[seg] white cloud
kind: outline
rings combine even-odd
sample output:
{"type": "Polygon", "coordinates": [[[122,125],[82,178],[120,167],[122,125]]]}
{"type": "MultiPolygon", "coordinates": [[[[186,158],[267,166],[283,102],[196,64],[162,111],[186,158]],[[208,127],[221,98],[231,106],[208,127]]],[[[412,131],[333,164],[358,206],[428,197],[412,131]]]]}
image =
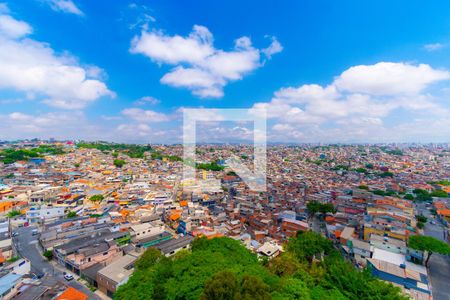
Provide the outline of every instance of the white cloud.
{"type": "Polygon", "coordinates": [[[207,97],[215,98],[219,98],[223,96],[223,92],[222,87],[225,83],[225,80],[223,78],[217,77],[212,76],[209,72],[194,68],[186,68],[179,66],[163,76],[161,79],[161,82],[175,87],[185,87],[191,89],[194,95],[206,98],[207,97]]]}
{"type": "Polygon", "coordinates": [[[17,20],[8,15],[0,15],[0,34],[5,36],[9,38],[19,38],[32,32],[32,28],[25,22],[17,20]]]}
{"type": "Polygon", "coordinates": [[[131,18],[132,20],[128,27],[131,29],[139,28],[146,31],[148,29],[149,23],[156,22],[156,19],[151,15],[152,11],[148,6],[140,4],[134,3],[130,3],[128,6],[129,10],[122,17],[122,19],[126,19],[131,18]]]}
{"type": "Polygon", "coordinates": [[[120,116],[113,116],[103,115],[101,116],[100,117],[100,118],[106,121],[114,121],[121,120],[124,118],[120,116]]]}
{"type": "Polygon", "coordinates": [[[136,105],[146,105],[144,104],[156,105],[162,102],[160,100],[155,98],[151,96],[146,96],[142,97],[133,103],[136,105]]]}
{"type": "Polygon", "coordinates": [[[75,14],[76,15],[83,16],[84,14],[75,4],[73,1],[69,0],[47,0],[48,3],[53,10],[62,12],[67,13],[75,14]]]}
{"type": "Polygon", "coordinates": [[[122,114],[127,117],[138,122],[145,123],[152,123],[168,121],[169,117],[166,115],[162,113],[157,112],[150,110],[145,110],[138,108],[130,108],[122,110],[122,114]]]}
{"type": "Polygon", "coordinates": [[[180,142],[179,133],[169,129],[163,130],[151,127],[148,124],[136,122],[126,123],[124,119],[122,123],[116,124],[121,118],[113,118],[106,117],[109,122],[99,122],[96,120],[89,120],[82,111],[56,112],[37,114],[27,114],[20,112],[14,112],[7,114],[0,114],[0,140],[9,140],[37,138],[75,139],[96,140],[100,139],[110,141],[137,143],[147,142],[180,142]]]}
{"type": "Polygon", "coordinates": [[[179,132],[169,129],[162,130],[157,128],[150,127],[147,123],[122,123],[117,126],[113,132],[114,136],[112,139],[125,142],[134,142],[143,143],[160,142],[171,143],[180,142],[179,132]]]}
{"type": "Polygon", "coordinates": [[[165,34],[161,31],[143,31],[140,36],[136,36],[132,41],[131,52],[145,55],[158,64],[167,64],[175,66],[172,70],[161,78],[162,83],[176,87],[190,89],[193,94],[202,98],[218,98],[223,97],[223,88],[231,81],[241,80],[245,75],[261,66],[261,51],[268,57],[283,50],[281,45],[274,37],[269,48],[260,50],[253,47],[250,38],[242,37],[235,40],[233,50],[227,51],[215,48],[213,44],[213,35],[206,27],[195,25],[191,33],[186,37],[178,35],[170,36],[165,34]]]}
{"type": "Polygon", "coordinates": [[[381,62],[374,65],[361,65],[352,67],[345,71],[335,80],[334,85],[340,90],[358,93],[364,93],[372,95],[387,95],[410,94],[416,94],[422,91],[424,88],[433,83],[450,78],[450,74],[448,71],[436,70],[425,64],[415,65],[404,63],[399,63],[381,62]]]}
{"type": "Polygon", "coordinates": [[[266,55],[266,57],[270,59],[272,55],[273,55],[282,51],[283,49],[283,47],[276,38],[277,37],[271,37],[272,41],[272,43],[266,48],[261,51],[266,55]]]}
{"type": "Polygon", "coordinates": [[[138,53],[143,54],[149,57],[154,61],[160,63],[174,64],[183,63],[201,63],[205,58],[214,53],[214,49],[212,45],[212,35],[206,27],[196,25],[188,37],[182,37],[178,35],[172,36],[167,36],[161,31],[142,32],[140,36],[133,39],[131,49],[132,53],[138,53]]]}
{"type": "Polygon", "coordinates": [[[444,44],[440,43],[431,43],[433,44],[428,44],[424,45],[424,49],[430,52],[439,50],[444,48],[445,46],[444,44]]]}
{"type": "Polygon", "coordinates": [[[108,89],[105,83],[98,79],[101,68],[90,66],[85,68],[76,63],[77,59],[68,55],[57,55],[48,44],[24,37],[31,32],[31,28],[27,23],[15,20],[10,15],[0,15],[0,60],[2,64],[0,71],[0,89],[11,89],[23,92],[36,97],[43,98],[43,102],[51,106],[67,109],[79,109],[104,96],[114,97],[116,95],[108,89]]]}
{"type": "Polygon", "coordinates": [[[272,126],[272,138],[291,141],[296,138],[334,141],[341,139],[369,139],[373,136],[382,137],[382,134],[390,134],[388,129],[384,128],[384,119],[389,117],[394,110],[404,110],[407,114],[424,115],[435,118],[447,116],[450,111],[446,106],[439,103],[438,97],[433,96],[429,89],[434,83],[450,78],[450,73],[444,70],[436,70],[427,65],[416,65],[401,63],[379,63],[371,66],[356,66],[345,71],[328,86],[322,86],[315,84],[309,84],[296,87],[283,88],[275,92],[271,101],[255,103],[253,108],[265,108],[269,119],[274,119],[278,122],[272,126]]]}
{"type": "Polygon", "coordinates": [[[117,131],[121,132],[123,134],[133,136],[143,137],[148,136],[151,132],[151,127],[146,124],[141,123],[137,124],[119,124],[117,127],[117,131]]]}
{"type": "Polygon", "coordinates": [[[272,128],[272,130],[277,131],[282,131],[280,132],[286,131],[290,131],[294,130],[294,127],[288,124],[277,123],[279,124],[275,124],[272,128]]]}
{"type": "Polygon", "coordinates": [[[89,137],[91,133],[98,133],[94,126],[88,124],[83,113],[79,111],[75,111],[73,112],[54,112],[35,115],[27,114],[20,112],[15,112],[5,115],[0,115],[0,139],[7,139],[30,138],[38,137],[47,138],[53,137],[58,138],[74,138],[89,137]]]}

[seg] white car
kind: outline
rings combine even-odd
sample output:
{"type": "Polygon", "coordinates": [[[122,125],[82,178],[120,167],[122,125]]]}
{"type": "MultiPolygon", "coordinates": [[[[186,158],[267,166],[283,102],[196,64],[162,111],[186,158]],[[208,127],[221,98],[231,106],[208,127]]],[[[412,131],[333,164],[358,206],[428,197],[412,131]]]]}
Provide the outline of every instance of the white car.
{"type": "Polygon", "coordinates": [[[70,281],[74,279],[73,275],[67,273],[67,274],[64,275],[64,278],[68,281],[70,281]]]}

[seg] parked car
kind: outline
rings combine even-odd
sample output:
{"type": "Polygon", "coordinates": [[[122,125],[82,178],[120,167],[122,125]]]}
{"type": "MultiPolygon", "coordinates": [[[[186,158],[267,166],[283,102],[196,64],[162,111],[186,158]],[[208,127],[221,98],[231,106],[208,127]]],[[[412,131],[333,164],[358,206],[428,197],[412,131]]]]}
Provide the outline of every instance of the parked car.
{"type": "Polygon", "coordinates": [[[13,232],[12,235],[12,237],[15,237],[19,235],[19,233],[17,232],[13,232]]]}
{"type": "Polygon", "coordinates": [[[33,277],[31,278],[36,279],[40,279],[46,275],[43,273],[32,273],[33,277]]]}
{"type": "Polygon", "coordinates": [[[64,276],[65,280],[70,281],[74,279],[73,275],[66,273],[64,276]]]}

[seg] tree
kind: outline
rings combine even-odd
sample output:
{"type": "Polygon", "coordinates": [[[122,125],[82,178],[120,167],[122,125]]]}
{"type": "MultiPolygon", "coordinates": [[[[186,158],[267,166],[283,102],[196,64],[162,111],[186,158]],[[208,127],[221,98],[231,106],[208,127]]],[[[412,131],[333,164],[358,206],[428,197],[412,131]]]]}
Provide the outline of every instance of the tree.
{"type": "Polygon", "coordinates": [[[284,280],[281,292],[280,293],[276,293],[273,298],[276,299],[290,299],[309,300],[311,299],[310,294],[310,292],[307,285],[302,280],[295,278],[290,277],[285,280],[284,280]]]}
{"type": "Polygon", "coordinates": [[[69,211],[67,215],[67,218],[73,218],[77,217],[77,213],[73,211],[69,211]]]}
{"type": "Polygon", "coordinates": [[[416,196],[416,201],[431,201],[432,199],[432,197],[428,191],[421,189],[414,189],[413,192],[416,196]]]}
{"type": "Polygon", "coordinates": [[[268,264],[269,270],[273,273],[280,277],[293,275],[299,268],[299,264],[298,262],[292,254],[285,254],[287,255],[282,255],[278,256],[270,261],[268,264]]]}
{"type": "Polygon", "coordinates": [[[7,213],[7,217],[9,218],[13,218],[17,216],[21,216],[22,214],[22,212],[18,210],[11,210],[11,211],[7,213]]]}
{"type": "Polygon", "coordinates": [[[428,253],[425,263],[426,266],[428,266],[428,262],[430,258],[433,253],[438,253],[444,255],[450,254],[450,246],[446,243],[435,238],[430,236],[418,235],[414,235],[409,238],[408,245],[413,249],[423,251],[427,251],[428,253]]]}
{"type": "Polygon", "coordinates": [[[372,193],[376,195],[384,196],[385,195],[385,191],[381,190],[373,190],[372,193]]]}
{"type": "Polygon", "coordinates": [[[123,167],[126,163],[124,160],[118,159],[114,159],[113,163],[114,165],[115,166],[119,168],[123,167]]]}
{"type": "Polygon", "coordinates": [[[358,173],[367,173],[367,169],[363,168],[359,167],[361,168],[357,168],[354,170],[358,173]]]}
{"type": "Polygon", "coordinates": [[[229,271],[223,271],[216,273],[210,280],[206,281],[203,293],[200,299],[203,300],[218,300],[239,299],[239,284],[235,274],[229,271]]]}
{"type": "Polygon", "coordinates": [[[417,215],[415,216],[417,220],[418,221],[424,223],[428,222],[427,221],[427,218],[425,216],[421,215],[417,215]]]}
{"type": "Polygon", "coordinates": [[[95,203],[100,202],[104,200],[104,196],[100,194],[98,194],[91,196],[89,199],[90,201],[95,203]]]}
{"type": "Polygon", "coordinates": [[[391,172],[387,171],[384,172],[379,174],[379,176],[383,178],[388,177],[392,177],[395,175],[391,172]]]}
{"type": "Polygon", "coordinates": [[[422,229],[424,228],[425,224],[424,223],[419,221],[417,224],[417,228],[422,229]]]}
{"type": "Polygon", "coordinates": [[[448,193],[442,190],[434,190],[430,195],[431,197],[435,197],[446,198],[448,197],[448,193]]]}
{"type": "Polygon", "coordinates": [[[406,194],[403,198],[407,200],[411,200],[410,201],[414,200],[414,196],[413,195],[408,193],[409,194],[406,194]]]}
{"type": "Polygon", "coordinates": [[[324,238],[320,235],[311,231],[305,232],[299,232],[297,238],[291,239],[287,245],[287,250],[294,255],[297,259],[302,260],[306,260],[312,262],[314,257],[318,258],[322,255],[329,254],[332,250],[332,243],[328,240],[324,238]]]}
{"type": "Polygon", "coordinates": [[[161,252],[158,249],[154,248],[148,248],[140,258],[136,261],[135,266],[138,269],[142,270],[147,269],[155,265],[157,262],[161,260],[162,256],[161,252]]]}
{"type": "Polygon", "coordinates": [[[8,262],[12,263],[15,262],[20,259],[20,256],[12,256],[11,258],[7,259],[7,263],[8,262]]]}
{"type": "Polygon", "coordinates": [[[312,216],[319,212],[322,214],[325,214],[329,212],[334,213],[335,213],[335,209],[332,203],[325,203],[323,204],[317,201],[311,201],[307,204],[307,208],[309,212],[310,216],[312,216]]]}
{"type": "Polygon", "coordinates": [[[135,265],[135,270],[127,282],[120,286],[114,296],[115,300],[136,299],[228,299],[232,300],[269,299],[281,300],[292,299],[312,300],[375,299],[407,299],[400,294],[400,289],[374,278],[368,271],[361,272],[341,257],[340,253],[335,250],[329,240],[313,232],[304,232],[289,240],[286,246],[286,251],[278,257],[266,264],[262,263],[255,254],[246,249],[240,242],[229,238],[198,238],[194,240],[190,251],[182,251],[168,258],[151,248],[144,253],[135,265]]]}
{"type": "Polygon", "coordinates": [[[270,300],[271,296],[269,292],[269,286],[262,281],[261,279],[255,276],[245,275],[242,282],[241,287],[241,295],[240,299],[245,300],[270,300]]]}
{"type": "Polygon", "coordinates": [[[320,203],[317,201],[311,201],[307,203],[307,208],[310,215],[311,216],[315,215],[320,209],[320,203]]]}
{"type": "Polygon", "coordinates": [[[47,258],[47,260],[51,260],[53,257],[53,252],[51,250],[47,250],[43,252],[43,256],[47,258]]]}
{"type": "Polygon", "coordinates": [[[336,211],[336,210],[333,205],[332,203],[323,203],[325,204],[321,204],[319,209],[320,213],[324,214],[329,213],[335,213],[336,211]]]}

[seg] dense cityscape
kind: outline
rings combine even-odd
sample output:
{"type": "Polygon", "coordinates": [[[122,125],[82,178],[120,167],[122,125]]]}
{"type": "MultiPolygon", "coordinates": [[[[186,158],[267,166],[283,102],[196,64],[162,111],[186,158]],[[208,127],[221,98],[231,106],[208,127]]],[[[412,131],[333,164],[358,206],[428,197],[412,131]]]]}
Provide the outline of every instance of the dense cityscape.
{"type": "Polygon", "coordinates": [[[2,294],[3,299],[161,299],[231,299],[237,296],[246,299],[445,299],[450,293],[450,197],[450,149],[448,144],[410,145],[405,144],[363,145],[274,145],[267,148],[267,192],[253,192],[224,162],[231,154],[238,154],[243,161],[252,161],[253,147],[246,145],[197,145],[196,181],[183,179],[183,149],[181,145],[134,145],[99,142],[65,141],[44,141],[36,139],[2,143],[0,149],[0,193],[2,218],[0,247],[2,294]]]}
{"type": "Polygon", "coordinates": [[[437,300],[450,300],[450,1],[384,0],[370,1],[296,0],[225,0],[0,0],[0,300],[437,300]]]}

